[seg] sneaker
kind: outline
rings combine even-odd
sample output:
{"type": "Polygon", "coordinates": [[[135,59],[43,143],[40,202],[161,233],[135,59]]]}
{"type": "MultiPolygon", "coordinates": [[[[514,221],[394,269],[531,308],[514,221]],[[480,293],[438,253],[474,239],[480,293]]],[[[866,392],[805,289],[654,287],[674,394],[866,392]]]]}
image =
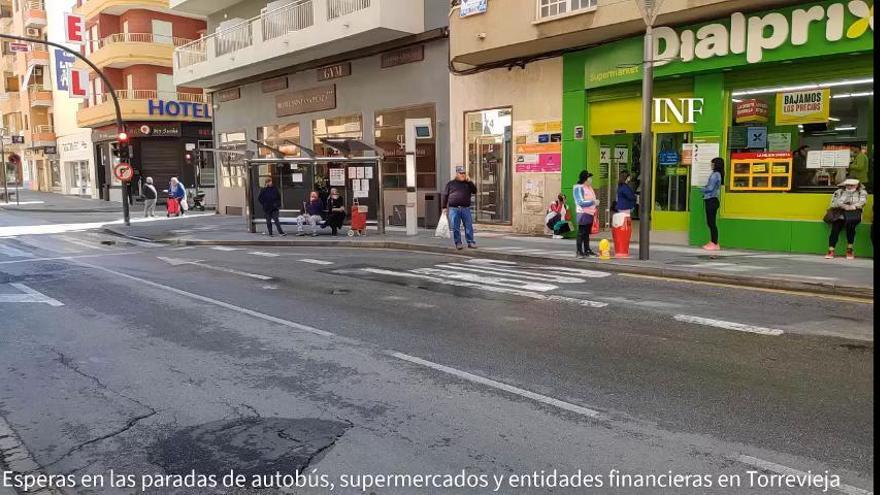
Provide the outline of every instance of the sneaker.
{"type": "Polygon", "coordinates": [[[563,239],[563,236],[559,235],[554,235],[553,234],[552,239],[556,240],[561,239],[563,239]]]}
{"type": "Polygon", "coordinates": [[[455,247],[457,250],[461,250],[463,249],[463,245],[459,244],[455,245],[455,247]]]}
{"type": "Polygon", "coordinates": [[[834,259],[835,255],[835,253],[833,249],[831,249],[826,253],[825,258],[826,259],[834,259]]]}
{"type": "Polygon", "coordinates": [[[297,231],[296,236],[303,236],[306,234],[303,232],[298,232],[297,231]]]}
{"type": "Polygon", "coordinates": [[[282,232],[278,234],[282,237],[286,237],[287,235],[286,233],[282,232]]]}
{"type": "Polygon", "coordinates": [[[854,251],[852,248],[848,248],[846,252],[846,258],[849,260],[855,260],[854,251]]]}
{"type": "Polygon", "coordinates": [[[311,236],[312,237],[316,237],[320,234],[316,233],[312,233],[311,236]]]}
{"type": "Polygon", "coordinates": [[[719,251],[720,249],[720,245],[711,242],[702,247],[704,250],[711,251],[719,251]]]}
{"type": "Polygon", "coordinates": [[[576,253],[576,257],[577,259],[581,259],[586,258],[586,255],[583,253],[576,253]]]}
{"type": "Polygon", "coordinates": [[[471,249],[476,249],[477,247],[477,245],[475,244],[468,244],[468,246],[467,247],[471,249]]]}

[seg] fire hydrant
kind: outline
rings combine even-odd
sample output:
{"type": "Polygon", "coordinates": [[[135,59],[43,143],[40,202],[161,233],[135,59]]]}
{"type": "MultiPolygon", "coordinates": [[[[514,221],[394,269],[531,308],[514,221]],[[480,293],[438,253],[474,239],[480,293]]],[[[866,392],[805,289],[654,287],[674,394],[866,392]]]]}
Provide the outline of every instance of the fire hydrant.
{"type": "Polygon", "coordinates": [[[599,243],[598,247],[599,251],[599,260],[611,260],[611,246],[610,242],[606,239],[602,239],[599,243]]]}

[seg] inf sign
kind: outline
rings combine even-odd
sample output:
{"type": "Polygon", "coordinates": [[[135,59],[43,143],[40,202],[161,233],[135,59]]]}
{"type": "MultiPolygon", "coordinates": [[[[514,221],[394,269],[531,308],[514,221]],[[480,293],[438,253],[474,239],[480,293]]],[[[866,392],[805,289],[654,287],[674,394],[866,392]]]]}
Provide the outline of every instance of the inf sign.
{"type": "Polygon", "coordinates": [[[56,87],[58,91],[69,91],[70,70],[75,61],[75,57],[64,50],[57,48],[54,51],[55,61],[56,87]]]}

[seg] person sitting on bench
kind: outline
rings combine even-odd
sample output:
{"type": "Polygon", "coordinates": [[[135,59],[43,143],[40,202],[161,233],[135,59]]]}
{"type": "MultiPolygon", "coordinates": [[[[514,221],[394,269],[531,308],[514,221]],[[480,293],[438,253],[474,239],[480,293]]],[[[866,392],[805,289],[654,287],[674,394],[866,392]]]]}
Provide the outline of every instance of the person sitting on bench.
{"type": "Polygon", "coordinates": [[[297,235],[305,235],[303,227],[307,221],[311,228],[311,236],[318,236],[318,229],[324,226],[323,223],[322,213],[324,210],[324,206],[319,197],[317,192],[314,191],[310,193],[310,198],[308,202],[304,203],[301,215],[296,218],[297,224],[297,235]]]}

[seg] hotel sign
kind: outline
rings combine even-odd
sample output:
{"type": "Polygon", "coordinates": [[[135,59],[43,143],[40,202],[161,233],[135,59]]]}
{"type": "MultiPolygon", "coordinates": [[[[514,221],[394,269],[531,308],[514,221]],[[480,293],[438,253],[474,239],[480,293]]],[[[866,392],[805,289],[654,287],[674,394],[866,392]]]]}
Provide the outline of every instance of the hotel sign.
{"type": "Polygon", "coordinates": [[[336,84],[320,87],[307,89],[283,94],[276,97],[276,113],[277,117],[281,117],[327,110],[331,110],[336,108],[336,84]]]}

